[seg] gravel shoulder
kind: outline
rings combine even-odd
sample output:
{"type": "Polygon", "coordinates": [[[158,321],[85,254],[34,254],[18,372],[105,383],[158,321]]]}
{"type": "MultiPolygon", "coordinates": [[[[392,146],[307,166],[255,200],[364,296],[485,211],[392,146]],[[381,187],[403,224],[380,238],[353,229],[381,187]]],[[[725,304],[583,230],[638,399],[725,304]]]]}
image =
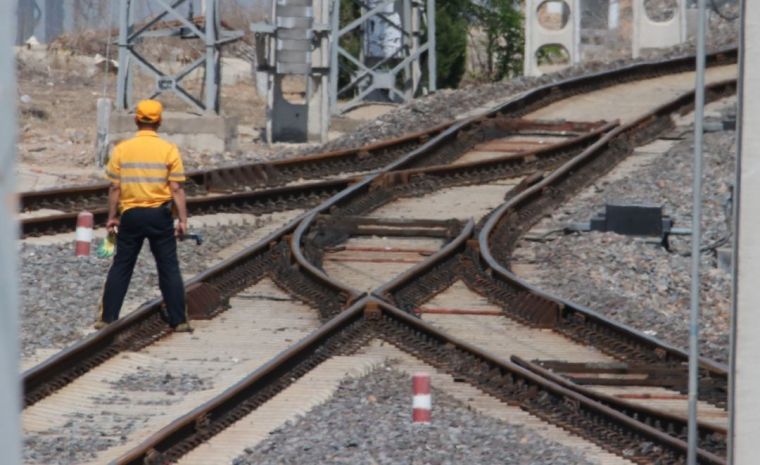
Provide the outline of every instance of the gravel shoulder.
{"type": "Polygon", "coordinates": [[[275,431],[266,440],[234,460],[232,465],[344,464],[359,465],[432,464],[449,465],[466,463],[476,465],[536,465],[549,464],[584,465],[592,463],[580,453],[569,448],[544,439],[529,428],[500,421],[473,411],[454,398],[433,388],[432,423],[428,426],[412,425],[411,420],[411,377],[387,366],[380,366],[362,377],[345,379],[331,399],[311,410],[307,414],[275,431]]]}
{"type": "MultiPolygon", "coordinates": [[[[559,230],[572,223],[589,221],[594,214],[602,212],[606,203],[625,203],[662,205],[677,227],[691,228],[693,129],[684,140],[674,145],[667,153],[637,167],[618,179],[603,178],[551,215],[539,222],[514,251],[513,266],[531,282],[543,289],[576,303],[583,305],[679,347],[687,348],[690,283],[690,236],[671,237],[669,251],[659,245],[657,240],[599,232],[547,236],[545,241],[528,240],[546,232],[559,230]]],[[[727,226],[726,203],[734,177],[736,145],[734,131],[722,131],[705,134],[703,197],[703,247],[724,243],[729,248],[731,236],[727,226]]],[[[712,247],[701,255],[702,320],[701,325],[702,354],[722,362],[728,360],[728,343],[731,275],[718,267],[716,251],[712,247]]]]}
{"type": "MultiPolygon", "coordinates": [[[[22,358],[26,360],[43,358],[48,351],[61,349],[92,332],[92,325],[98,317],[99,301],[111,260],[97,257],[94,252],[96,241],[93,241],[93,253],[90,257],[75,257],[73,243],[69,242],[46,245],[34,245],[21,241],[19,245],[21,310],[21,336],[22,358]]],[[[288,216],[281,214],[272,214],[220,224],[198,222],[199,226],[192,226],[192,231],[203,235],[204,243],[198,247],[193,241],[178,242],[178,256],[182,273],[185,280],[218,263],[221,257],[229,256],[287,220],[288,216]]],[[[139,256],[122,311],[122,317],[150,299],[160,296],[155,263],[146,240],[139,256]]]]}

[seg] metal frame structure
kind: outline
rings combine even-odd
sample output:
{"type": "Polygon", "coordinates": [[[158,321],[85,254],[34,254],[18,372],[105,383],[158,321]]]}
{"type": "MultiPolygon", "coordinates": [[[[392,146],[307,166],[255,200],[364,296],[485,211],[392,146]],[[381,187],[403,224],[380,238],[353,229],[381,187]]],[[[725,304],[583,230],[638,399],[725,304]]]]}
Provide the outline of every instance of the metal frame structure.
{"type": "Polygon", "coordinates": [[[16,240],[18,235],[15,194],[16,122],[16,101],[15,60],[12,46],[16,39],[16,2],[0,2],[0,105],[4,110],[0,115],[0,200],[0,273],[0,409],[3,413],[0,417],[0,450],[2,450],[3,464],[14,465],[21,463],[21,439],[20,434],[21,388],[19,372],[18,323],[18,285],[16,240]]]}
{"type": "Polygon", "coordinates": [[[209,0],[205,2],[205,14],[199,18],[194,16],[194,0],[174,0],[170,3],[166,0],[147,0],[151,5],[159,8],[159,13],[138,27],[135,24],[135,5],[138,0],[120,0],[119,29],[119,63],[116,108],[126,111],[132,107],[133,65],[138,65],[145,71],[156,79],[156,86],[149,98],[153,98],[165,92],[173,92],[192,107],[206,113],[220,113],[220,84],[221,46],[238,39],[244,35],[241,31],[222,31],[218,0],[209,0]],[[201,39],[204,43],[205,51],[203,55],[176,73],[172,74],[165,72],[136,51],[135,47],[146,39],[158,37],[180,37],[184,39],[201,39]],[[204,71],[204,83],[200,97],[194,95],[181,85],[181,81],[195,70],[202,67],[204,71]],[[151,29],[167,18],[174,21],[166,27],[158,30],[151,29]],[[186,12],[182,11],[186,4],[186,12]]]}
{"type": "MultiPolygon", "coordinates": [[[[435,49],[435,0],[368,0],[350,0],[362,9],[362,14],[341,28],[341,0],[278,0],[273,3],[271,22],[251,24],[251,29],[256,35],[256,81],[259,92],[267,95],[267,120],[266,133],[268,142],[292,142],[325,141],[331,114],[347,111],[372,98],[388,101],[407,102],[421,91],[423,54],[435,49]],[[357,57],[339,44],[342,38],[353,33],[361,27],[362,47],[357,57]],[[399,39],[385,57],[371,56],[372,38],[385,43],[390,34],[399,39]],[[293,89],[283,89],[288,76],[296,76],[306,81],[302,99],[287,99],[286,94],[294,95],[293,89]],[[343,87],[339,86],[341,63],[351,68],[351,81],[343,87]],[[345,96],[348,101],[338,106],[338,99],[345,96]]],[[[434,92],[436,77],[436,53],[427,53],[429,90],[434,92]]]]}
{"type": "Polygon", "coordinates": [[[290,142],[325,141],[329,124],[328,100],[329,84],[329,32],[327,24],[329,13],[329,4],[327,0],[277,0],[272,3],[271,22],[251,24],[251,29],[256,35],[257,88],[267,96],[267,110],[266,137],[269,142],[290,142]],[[303,89],[286,89],[287,79],[294,76],[306,82],[303,89]],[[287,99],[286,93],[293,97],[301,90],[304,96],[287,99]]]}
{"type": "Polygon", "coordinates": [[[330,107],[333,114],[344,112],[360,105],[370,98],[384,97],[388,101],[408,102],[421,91],[422,66],[423,54],[430,51],[426,56],[428,71],[428,91],[436,91],[435,0],[350,0],[360,7],[361,15],[341,28],[340,0],[333,0],[331,15],[332,34],[330,68],[330,107]],[[372,39],[383,41],[382,32],[378,35],[373,31],[380,26],[384,26],[386,36],[392,31],[398,36],[398,44],[383,52],[381,56],[371,56],[370,47],[387,48],[387,37],[384,44],[372,44],[372,39]],[[357,56],[341,46],[341,39],[354,32],[358,28],[362,28],[363,43],[357,56]],[[342,60],[353,70],[350,82],[341,87],[339,81],[342,60]],[[346,103],[338,104],[338,100],[354,92],[346,103]]]}

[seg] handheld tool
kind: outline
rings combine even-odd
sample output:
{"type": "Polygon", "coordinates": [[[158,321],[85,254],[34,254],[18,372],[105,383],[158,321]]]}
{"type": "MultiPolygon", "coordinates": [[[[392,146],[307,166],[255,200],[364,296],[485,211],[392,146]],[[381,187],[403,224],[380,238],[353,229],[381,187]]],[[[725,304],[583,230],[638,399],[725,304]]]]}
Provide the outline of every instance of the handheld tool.
{"type": "Polygon", "coordinates": [[[203,241],[203,236],[199,233],[188,233],[179,237],[180,241],[184,241],[186,239],[190,239],[195,241],[197,246],[198,245],[202,245],[203,241]]]}

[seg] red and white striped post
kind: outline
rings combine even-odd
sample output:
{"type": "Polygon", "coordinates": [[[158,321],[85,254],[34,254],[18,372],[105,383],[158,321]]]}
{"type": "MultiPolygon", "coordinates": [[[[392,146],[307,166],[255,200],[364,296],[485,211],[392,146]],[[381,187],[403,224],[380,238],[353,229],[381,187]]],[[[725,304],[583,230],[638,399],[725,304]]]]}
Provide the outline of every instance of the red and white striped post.
{"type": "Polygon", "coordinates": [[[414,424],[429,424],[431,420],[431,409],[432,403],[430,389],[430,374],[422,372],[413,374],[413,412],[412,419],[414,424]]]}
{"type": "Polygon", "coordinates": [[[93,234],[94,219],[93,214],[87,211],[83,211],[79,213],[77,220],[76,233],[76,243],[75,252],[76,256],[89,256],[93,234]]]}

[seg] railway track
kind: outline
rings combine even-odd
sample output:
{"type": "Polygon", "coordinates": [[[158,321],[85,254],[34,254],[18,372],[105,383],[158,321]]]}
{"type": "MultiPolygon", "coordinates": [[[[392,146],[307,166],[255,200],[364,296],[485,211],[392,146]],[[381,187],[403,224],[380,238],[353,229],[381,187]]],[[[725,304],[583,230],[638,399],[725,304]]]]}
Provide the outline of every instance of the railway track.
{"type": "MultiPolygon", "coordinates": [[[[410,160],[411,165],[426,166],[445,163],[473,145],[495,137],[492,129],[497,126],[504,136],[535,132],[536,128],[514,120],[532,110],[573,95],[581,94],[627,82],[682,72],[693,68],[693,59],[685,58],[640,63],[613,70],[542,86],[513,99],[487,114],[487,119],[507,119],[500,123],[481,126],[481,117],[473,117],[461,122],[436,127],[390,140],[358,148],[327,152],[294,159],[255,163],[198,171],[189,174],[188,191],[192,197],[215,192],[228,193],[260,189],[259,199],[271,196],[276,198],[284,193],[276,190],[267,194],[267,188],[275,188],[317,179],[366,174],[380,169],[393,167],[393,162],[404,159],[403,155],[414,151],[425,145],[426,157],[416,157],[410,160]],[[426,144],[435,138],[435,145],[426,144]]],[[[96,210],[96,226],[104,224],[104,215],[101,209],[106,205],[108,183],[63,188],[19,193],[20,202],[22,237],[70,231],[75,228],[76,214],[83,210],[96,210]]],[[[730,49],[710,54],[707,61],[711,65],[736,61],[737,50],[730,49]]],[[[233,200],[238,208],[245,208],[244,197],[233,200]]]]}
{"type": "MultiPolygon", "coordinates": [[[[474,122],[462,135],[456,145],[481,147],[474,160],[489,158],[507,169],[535,170],[566,160],[568,153],[555,152],[545,157],[542,147],[575,139],[584,134],[595,133],[605,124],[598,122],[535,121],[502,117],[474,122]]],[[[260,214],[295,208],[313,207],[346,188],[369,171],[356,171],[339,178],[319,181],[308,181],[301,177],[305,169],[281,170],[281,174],[272,177],[270,183],[278,186],[250,190],[256,183],[244,188],[245,173],[254,168],[242,167],[237,178],[226,177],[228,189],[237,192],[196,194],[187,199],[188,212],[192,215],[229,212],[260,214]]],[[[29,210],[21,222],[23,238],[74,231],[78,213],[86,208],[93,213],[95,225],[104,225],[108,214],[102,186],[84,189],[85,195],[75,189],[65,189],[22,194],[22,204],[29,208],[38,207],[42,210],[29,210]]],[[[442,146],[426,152],[419,163],[436,161],[444,163],[457,154],[449,146],[442,146]]],[[[321,160],[336,176],[347,172],[343,163],[332,163],[331,158],[345,158],[342,154],[306,158],[321,160]]],[[[349,153],[366,152],[375,164],[388,158],[383,155],[371,156],[374,146],[349,153]]],[[[399,138],[398,145],[405,147],[410,139],[420,139],[419,133],[399,138]]],[[[216,177],[205,172],[204,176],[215,177],[215,182],[203,182],[207,188],[223,184],[216,177]]],[[[272,172],[267,168],[256,168],[255,172],[272,172]]],[[[315,167],[313,173],[318,173],[326,169],[315,167]]],[[[385,148],[391,144],[380,144],[385,148]]]]}
{"type": "MultiPolygon", "coordinates": [[[[151,416],[145,428],[100,455],[121,463],[161,463],[175,461],[269,401],[292,384],[335,357],[353,356],[380,340],[503,401],[637,463],[681,463],[686,449],[677,413],[648,412],[630,402],[611,402],[596,389],[584,392],[575,383],[538,371],[528,344],[487,351],[445,332],[427,316],[451,317],[450,305],[429,305],[436,294],[444,297],[457,282],[486,299],[491,307],[459,317],[499,318],[522,326],[521,332],[549,333],[558,345],[553,362],[565,362],[560,353],[574,347],[578,359],[593,352],[603,363],[655,364],[672,375],[685,360],[683,352],[528,286],[511,274],[506,266],[513,241],[538,217],[622,159],[633,147],[668,128],[670,114],[689,108],[689,96],[682,96],[669,103],[626,120],[622,127],[602,123],[586,126],[587,132],[539,151],[505,156],[493,146],[498,137],[485,137],[456,146],[468,129],[487,133],[485,123],[498,123],[498,117],[467,121],[449,129],[377,173],[351,181],[346,188],[250,248],[187,283],[192,316],[200,320],[196,336],[167,335],[156,301],[23,374],[26,392],[25,428],[43,433],[53,426],[46,419],[66,403],[86,412],[104,408],[91,398],[106,399],[139,364],[198,368],[193,374],[217,380],[220,386],[184,396],[169,413],[151,416]],[[250,308],[252,301],[286,305],[270,320],[262,307],[250,308]],[[229,348],[209,349],[234,326],[229,348]],[[270,330],[260,341],[244,334],[262,326],[270,330]],[[245,354],[246,361],[223,362],[234,354],[245,354]],[[449,198],[461,213],[446,212],[449,198]],[[527,360],[509,361],[509,354],[523,354],[527,360]],[[170,423],[153,436],[144,434],[166,423],[170,423]],[[419,207],[426,204],[429,215],[419,215],[419,207]],[[362,272],[361,264],[371,264],[371,272],[362,272]],[[281,331],[277,318],[288,318],[281,331]]],[[[701,425],[700,463],[724,463],[725,432],[715,425],[701,425]]],[[[719,404],[725,367],[703,360],[704,379],[717,381],[706,400],[719,404]]],[[[713,99],[733,91],[736,82],[720,82],[716,77],[709,87],[713,99]]],[[[122,415],[146,395],[140,390],[125,404],[122,415]]],[[[524,110],[531,105],[513,102],[496,111],[496,115],[510,106],[524,110]]],[[[567,84],[569,95],[585,88],[567,84]]]]}

